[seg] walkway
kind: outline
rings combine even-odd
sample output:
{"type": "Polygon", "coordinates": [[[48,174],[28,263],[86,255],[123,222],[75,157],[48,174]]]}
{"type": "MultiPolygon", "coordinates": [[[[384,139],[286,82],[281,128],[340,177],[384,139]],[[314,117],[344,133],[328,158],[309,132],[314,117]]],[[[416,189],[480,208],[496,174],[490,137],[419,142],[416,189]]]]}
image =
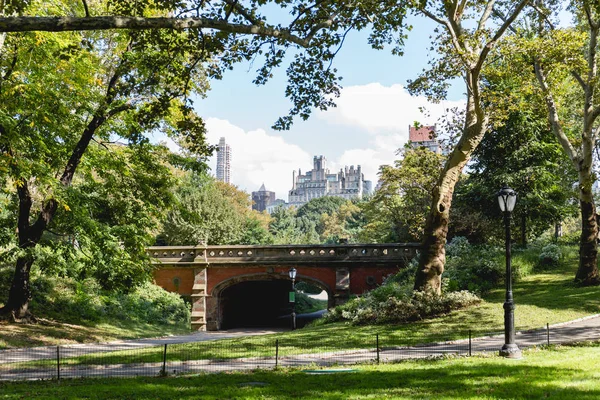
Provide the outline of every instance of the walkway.
{"type": "MultiPolygon", "coordinates": [[[[503,335],[473,339],[469,347],[469,339],[407,347],[387,347],[313,354],[301,354],[288,356],[179,361],[169,361],[165,363],[125,363],[115,364],[108,362],[103,365],[80,365],[69,367],[65,365],[71,351],[75,355],[122,350],[141,349],[148,347],[167,344],[185,343],[275,333],[274,331],[241,331],[230,332],[203,332],[190,335],[152,339],[129,340],[114,343],[61,346],[60,351],[62,365],[58,368],[50,362],[57,357],[56,347],[29,349],[6,350],[0,352],[0,380],[45,379],[56,379],[59,373],[61,378],[82,377],[116,377],[155,376],[163,372],[170,374],[253,370],[259,368],[273,368],[277,366],[323,366],[372,362],[391,362],[409,359],[428,358],[450,355],[467,355],[471,353],[489,352],[497,354],[504,342],[503,335]],[[39,362],[46,363],[45,369],[38,367],[16,370],[7,364],[18,360],[20,362],[32,360],[47,360],[39,362]]],[[[600,314],[573,321],[550,326],[550,344],[555,344],[595,340],[600,339],[600,314]]],[[[517,332],[516,341],[521,349],[548,344],[547,329],[517,332]]],[[[110,358],[110,353],[106,353],[106,357],[110,358]]]]}

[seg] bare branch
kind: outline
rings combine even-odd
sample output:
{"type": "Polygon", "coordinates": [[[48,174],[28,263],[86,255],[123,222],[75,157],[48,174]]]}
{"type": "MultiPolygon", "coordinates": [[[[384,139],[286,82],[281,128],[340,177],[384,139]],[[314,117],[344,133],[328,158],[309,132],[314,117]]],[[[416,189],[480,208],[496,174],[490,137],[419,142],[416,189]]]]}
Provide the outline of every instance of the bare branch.
{"type": "Polygon", "coordinates": [[[579,84],[584,91],[586,91],[588,86],[583,80],[579,73],[575,71],[571,71],[571,74],[579,84]]]}
{"type": "Polygon", "coordinates": [[[555,30],[556,28],[555,26],[549,18],[549,17],[537,4],[533,3],[529,5],[531,6],[531,7],[538,12],[538,13],[544,20],[549,26],[551,30],[555,30]]]}
{"type": "Polygon", "coordinates": [[[86,0],[82,0],[83,5],[85,12],[85,17],[90,17],[90,15],[88,5],[86,0]]]}
{"type": "Polygon", "coordinates": [[[498,29],[492,38],[486,44],[480,53],[478,61],[475,67],[476,70],[480,70],[483,65],[488,54],[492,50],[496,43],[502,36],[511,25],[520,13],[525,6],[531,1],[529,0],[521,0],[517,5],[510,15],[504,20],[502,25],[498,29]]]}
{"type": "Polygon", "coordinates": [[[584,3],[583,6],[586,16],[588,23],[592,29],[596,28],[597,29],[598,28],[598,24],[595,22],[594,22],[590,8],[588,3],[584,3]]]}
{"type": "Polygon", "coordinates": [[[481,16],[479,21],[477,30],[480,31],[484,28],[486,24],[494,9],[495,4],[496,0],[490,0],[481,16]]]}
{"type": "Polygon", "coordinates": [[[442,19],[436,16],[425,8],[423,8],[418,10],[427,17],[441,25],[446,28],[451,38],[453,44],[458,51],[463,51],[463,48],[461,44],[458,39],[458,34],[449,21],[442,20],[442,19]]]}
{"type": "Polygon", "coordinates": [[[534,64],[536,77],[544,94],[546,103],[548,110],[548,115],[552,130],[559,142],[578,171],[578,167],[579,157],[562,128],[555,101],[550,91],[546,81],[546,75],[540,63],[536,60],[534,64]]]}
{"type": "Polygon", "coordinates": [[[239,4],[237,0],[222,0],[227,4],[228,4],[245,18],[246,20],[255,25],[261,25],[262,23],[261,21],[257,19],[252,15],[250,11],[249,11],[241,5],[239,4]]]}
{"type": "MultiPolygon", "coordinates": [[[[155,18],[113,16],[91,17],[68,17],[8,17],[0,18],[0,32],[14,32],[47,31],[53,32],[97,30],[122,29],[142,30],[147,29],[170,29],[181,30],[195,28],[213,29],[225,32],[279,38],[303,47],[309,47],[311,35],[306,40],[293,34],[289,30],[276,28],[271,26],[236,24],[219,19],[212,19],[199,17],[183,18],[155,17],[155,18]]],[[[321,24],[314,32],[319,29],[330,26],[332,24],[321,24]]]]}

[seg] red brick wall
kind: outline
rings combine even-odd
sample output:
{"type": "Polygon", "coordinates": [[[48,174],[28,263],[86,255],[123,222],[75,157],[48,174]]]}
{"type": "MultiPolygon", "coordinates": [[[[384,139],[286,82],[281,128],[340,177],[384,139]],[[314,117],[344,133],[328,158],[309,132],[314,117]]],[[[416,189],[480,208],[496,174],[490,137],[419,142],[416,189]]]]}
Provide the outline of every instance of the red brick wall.
{"type": "Polygon", "coordinates": [[[183,295],[191,295],[194,282],[194,268],[179,268],[163,267],[165,268],[156,269],[153,273],[155,283],[164,289],[171,292],[176,292],[183,295]],[[174,282],[175,277],[180,279],[179,288],[177,288],[174,282]]]}

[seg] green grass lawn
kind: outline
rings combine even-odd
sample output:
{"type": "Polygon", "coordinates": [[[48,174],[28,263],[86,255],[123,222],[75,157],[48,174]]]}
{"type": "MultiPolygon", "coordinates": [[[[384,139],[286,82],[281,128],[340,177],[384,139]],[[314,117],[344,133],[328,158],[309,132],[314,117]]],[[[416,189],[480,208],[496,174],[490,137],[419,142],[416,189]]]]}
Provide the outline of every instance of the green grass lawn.
{"type": "MultiPolygon", "coordinates": [[[[397,325],[358,326],[341,323],[316,326],[261,338],[238,339],[223,341],[218,345],[201,343],[186,345],[170,346],[169,360],[188,359],[190,353],[196,353],[195,359],[210,358],[230,358],[250,356],[273,356],[273,341],[280,339],[280,355],[295,354],[302,352],[342,350],[375,346],[375,336],[379,334],[381,346],[394,345],[412,345],[467,337],[470,329],[475,337],[503,330],[503,316],[504,288],[497,288],[486,295],[481,305],[457,311],[438,318],[397,325]]],[[[566,252],[559,266],[552,270],[531,274],[514,283],[515,315],[517,330],[543,327],[547,323],[552,324],[571,320],[600,312],[600,287],[579,288],[573,284],[577,263],[576,247],[566,252]]],[[[52,344],[77,341],[105,341],[113,338],[157,336],[175,333],[183,333],[181,328],[170,328],[134,325],[118,327],[108,325],[92,327],[27,325],[11,325],[6,327],[22,330],[9,337],[10,333],[3,324],[0,328],[0,348],[8,346],[16,347],[29,345],[52,344]]],[[[153,362],[162,360],[162,349],[139,351],[131,362],[153,362]]],[[[105,362],[109,356],[115,359],[123,358],[123,354],[97,356],[105,362]]],[[[96,363],[93,356],[86,358],[86,363],[96,363]]],[[[515,252],[516,261],[525,256],[515,252]]]]}
{"type": "Polygon", "coordinates": [[[101,323],[85,325],[70,324],[53,321],[42,320],[38,323],[30,324],[17,324],[0,321],[0,349],[70,344],[75,343],[106,342],[121,339],[164,336],[189,333],[189,328],[185,326],[161,325],[155,325],[126,321],[112,322],[108,321],[101,323]]]}
{"type": "Polygon", "coordinates": [[[300,369],[284,369],[276,371],[257,371],[249,373],[232,373],[210,374],[172,378],[96,379],[28,382],[14,383],[0,383],[0,399],[245,399],[381,399],[385,398],[402,399],[422,399],[426,398],[445,399],[600,399],[600,345],[596,343],[572,347],[554,347],[549,350],[532,349],[524,352],[524,359],[515,361],[493,356],[405,362],[395,364],[354,366],[354,372],[346,373],[311,375],[300,369]]]}

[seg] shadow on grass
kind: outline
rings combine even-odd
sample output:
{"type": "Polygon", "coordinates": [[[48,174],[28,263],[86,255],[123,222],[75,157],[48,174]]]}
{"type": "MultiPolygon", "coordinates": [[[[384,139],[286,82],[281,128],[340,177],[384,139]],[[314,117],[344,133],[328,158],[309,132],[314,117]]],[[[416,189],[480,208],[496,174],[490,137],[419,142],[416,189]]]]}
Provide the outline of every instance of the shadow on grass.
{"type": "Polygon", "coordinates": [[[368,367],[353,373],[321,375],[307,375],[301,371],[257,372],[250,374],[222,374],[162,379],[132,379],[63,381],[59,384],[44,382],[0,385],[5,399],[28,398],[70,398],[75,395],[79,398],[194,399],[242,399],[261,398],[278,399],[297,398],[308,399],[415,398],[475,398],[506,399],[555,397],[573,399],[600,399],[600,387],[591,374],[587,375],[577,369],[515,364],[514,362],[494,361],[481,365],[428,362],[411,363],[405,367],[397,366],[390,368],[368,367]]]}

